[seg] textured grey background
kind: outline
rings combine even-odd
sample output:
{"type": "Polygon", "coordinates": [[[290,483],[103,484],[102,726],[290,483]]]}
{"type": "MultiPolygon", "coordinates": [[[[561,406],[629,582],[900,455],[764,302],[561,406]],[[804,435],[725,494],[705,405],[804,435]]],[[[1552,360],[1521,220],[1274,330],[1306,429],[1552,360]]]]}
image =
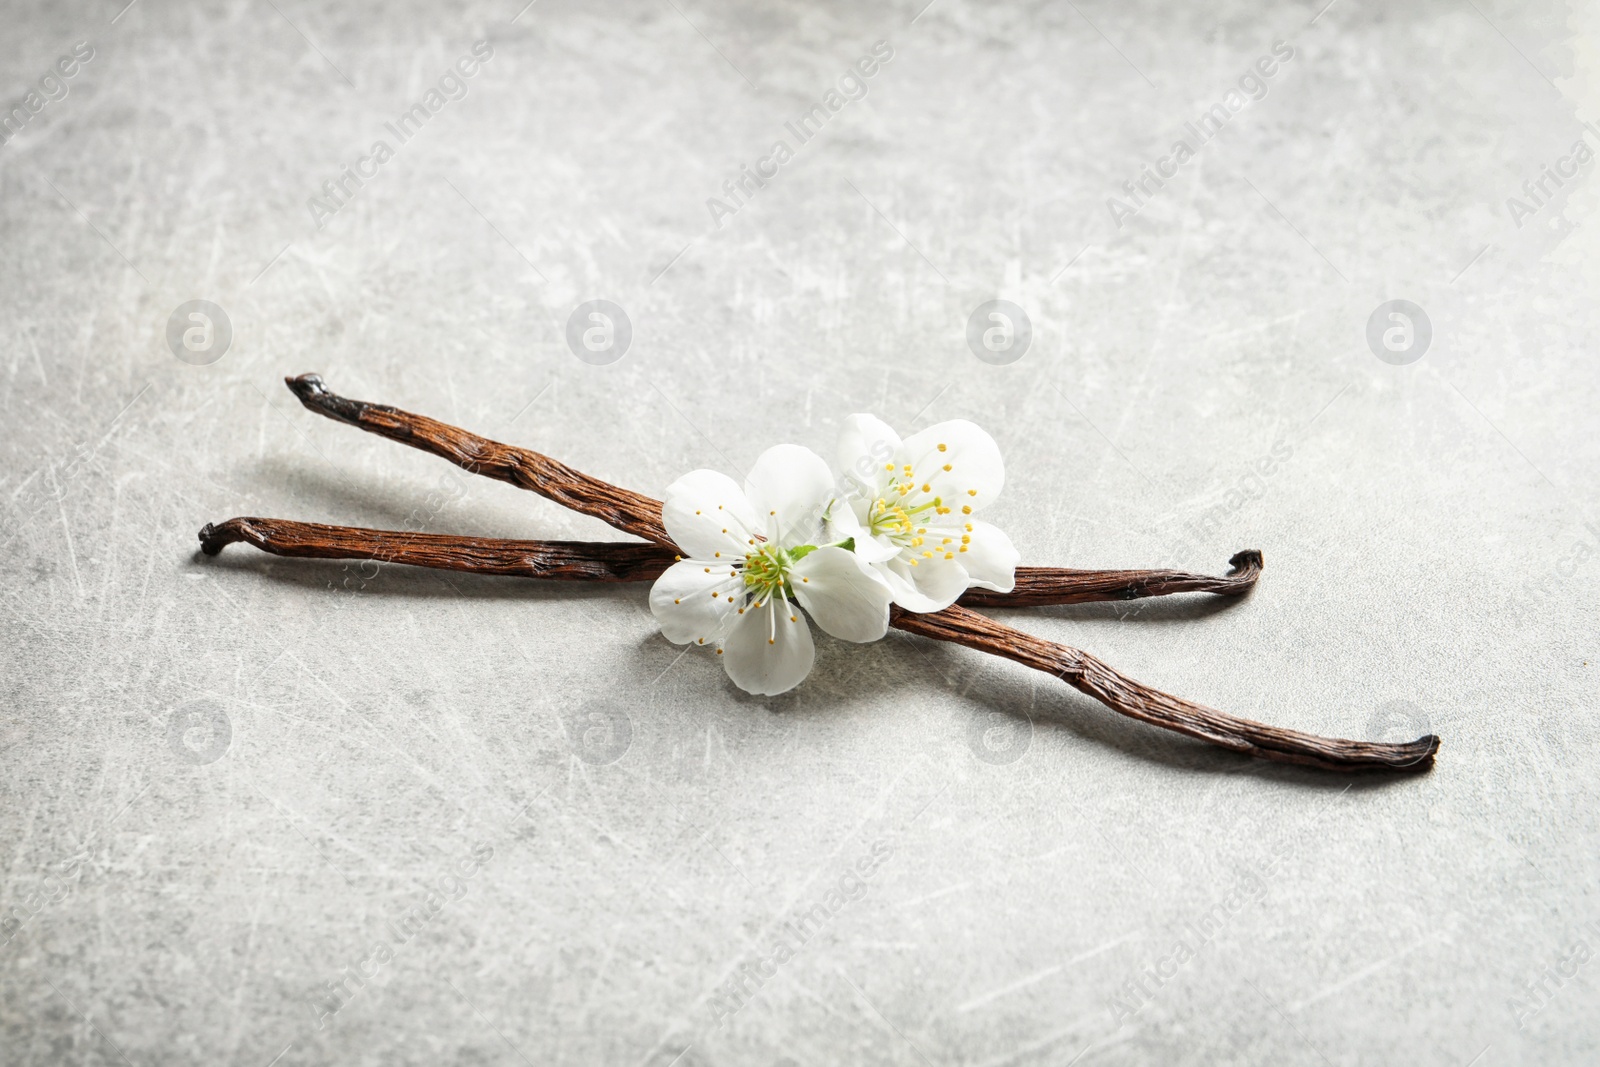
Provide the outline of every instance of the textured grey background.
{"type": "Polygon", "coordinates": [[[333,5],[306,0],[4,4],[0,89],[9,108],[79,39],[96,55],[0,154],[3,649],[0,679],[0,1061],[5,1064],[1032,1063],[1554,1064],[1600,1059],[1596,683],[1597,163],[1519,230],[1504,204],[1597,120],[1595,11],[1492,1],[1288,3],[774,5],[713,1],[333,5]],[[280,379],[313,369],[343,394],[400,405],[535,448],[649,493],[696,465],[737,472],[767,445],[791,439],[829,454],[841,418],[868,409],[905,429],[965,416],[991,429],[1007,454],[1009,483],[994,513],[1031,563],[1222,570],[1234,549],[1261,547],[1269,567],[1247,601],[1042,609],[1007,617],[1174,692],[1276,723],[1352,737],[1433,728],[1445,741],[1429,776],[1352,782],[1244,760],[1126,721],[1024,668],[897,634],[864,649],[822,639],[811,679],[784,699],[745,698],[707,655],[679,655],[652,626],[644,588],[585,588],[194,551],[199,526],[237,513],[530,538],[616,536],[539,499],[303,412],[280,379]],[[1296,56],[1146,208],[1119,230],[1105,204],[1281,38],[1296,56]],[[748,205],[716,227],[705,204],[881,38],[895,57],[748,205]],[[480,38],[493,60],[321,230],[306,204],[480,38]],[[590,367],[566,349],[567,314],[592,297],[626,308],[635,339],[620,363],[590,367]],[[968,313],[996,297],[1025,307],[1035,334],[1023,359],[990,367],[966,348],[968,313]],[[1422,305],[1435,335],[1421,361],[1392,367],[1367,350],[1367,316],[1393,297],[1422,305]],[[193,298],[225,308],[234,340],[212,366],[182,364],[165,343],[168,315],[193,298]],[[797,915],[821,904],[828,920],[783,961],[797,915]],[[368,979],[326,1018],[331,983],[360,970],[368,979]]]}

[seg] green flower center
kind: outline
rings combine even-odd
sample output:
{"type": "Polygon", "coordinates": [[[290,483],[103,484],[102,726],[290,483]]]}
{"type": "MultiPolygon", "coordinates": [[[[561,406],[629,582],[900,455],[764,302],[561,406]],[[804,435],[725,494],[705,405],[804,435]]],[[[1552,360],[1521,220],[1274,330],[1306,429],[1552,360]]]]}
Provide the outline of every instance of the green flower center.
{"type": "Polygon", "coordinates": [[[795,563],[818,546],[808,545],[785,549],[767,542],[756,550],[746,554],[742,574],[744,584],[758,601],[781,591],[785,596],[793,597],[791,572],[795,563]]]}

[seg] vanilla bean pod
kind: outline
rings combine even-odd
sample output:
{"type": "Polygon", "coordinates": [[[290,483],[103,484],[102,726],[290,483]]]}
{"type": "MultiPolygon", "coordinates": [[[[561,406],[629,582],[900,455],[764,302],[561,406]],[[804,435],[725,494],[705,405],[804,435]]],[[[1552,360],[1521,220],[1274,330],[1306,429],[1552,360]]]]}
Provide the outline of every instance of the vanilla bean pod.
{"type": "Polygon", "coordinates": [[[675,553],[662,546],[640,542],[575,542],[512,540],[367,529],[267,518],[239,517],[202,528],[199,537],[203,553],[214,556],[230,543],[245,542],[272,554],[292,557],[366,560],[456,571],[531,578],[625,582],[652,581],[674,562],[675,553]]]}
{"type": "Polygon", "coordinates": [[[1126,676],[1087,652],[1038,638],[963,607],[955,606],[936,613],[919,614],[891,608],[891,625],[902,630],[988,652],[1057,677],[1121,714],[1254,757],[1339,771],[1425,769],[1431,766],[1440,740],[1431,734],[1407,743],[1365,742],[1325,737],[1239,718],[1155,689],[1126,676]]]}
{"type": "Polygon", "coordinates": [[[1259,578],[1264,562],[1258,550],[1243,550],[1230,558],[1230,572],[1222,578],[1173,570],[1157,569],[1135,570],[1091,570],[1020,566],[1015,569],[1015,585],[1012,591],[1004,593],[973,588],[961,597],[959,603],[969,607],[1011,607],[1055,605],[1087,602],[1125,600],[1190,592],[1201,592],[1226,596],[1237,596],[1249,591],[1259,578]]]}
{"type": "MultiPolygon", "coordinates": [[[[199,537],[203,553],[216,556],[226,544],[244,541],[272,554],[303,557],[370,560],[439,569],[544,579],[584,579],[608,582],[654,581],[678,556],[665,546],[636,542],[573,542],[499,539],[370,529],[252,517],[238,517],[201,529],[199,537]]],[[[960,602],[969,606],[1027,606],[1065,604],[1195,592],[1236,595],[1250,588],[1260,573],[1260,554],[1249,550],[1233,557],[1234,570],[1222,578],[1164,570],[1076,570],[1064,568],[1018,568],[1016,594],[971,589],[960,602]]]]}
{"type": "MultiPolygon", "coordinates": [[[[1256,757],[1341,771],[1426,768],[1432,764],[1440,740],[1431,734],[1407,743],[1364,742],[1326,738],[1243,719],[1158,691],[1128,678],[1087,653],[1025,634],[958,605],[937,613],[915,614],[893,609],[890,623],[902,630],[996,654],[1056,676],[1121,714],[1256,757]]],[[[661,522],[661,503],[584,474],[538,453],[500,444],[437,421],[386,406],[348,400],[328,392],[316,375],[305,375],[285,381],[307,407],[326,416],[448,458],[468,470],[505,480],[665,547],[674,547],[661,522]]],[[[225,534],[211,526],[210,546],[216,551],[235,536],[270,544],[272,537],[271,520],[238,520],[225,534]]],[[[1253,582],[1261,558],[1242,553],[1234,559],[1236,572],[1253,582]]],[[[302,555],[316,551],[314,544],[292,541],[302,555]]]]}
{"type": "Polygon", "coordinates": [[[661,521],[661,502],[593,477],[542,454],[497,442],[436,420],[383,405],[351,400],[327,391],[320,376],[308,374],[284,380],[305,407],[321,415],[443,457],[473,473],[505,481],[537,493],[571,510],[594,517],[620,530],[667,547],[675,548],[661,521]]]}

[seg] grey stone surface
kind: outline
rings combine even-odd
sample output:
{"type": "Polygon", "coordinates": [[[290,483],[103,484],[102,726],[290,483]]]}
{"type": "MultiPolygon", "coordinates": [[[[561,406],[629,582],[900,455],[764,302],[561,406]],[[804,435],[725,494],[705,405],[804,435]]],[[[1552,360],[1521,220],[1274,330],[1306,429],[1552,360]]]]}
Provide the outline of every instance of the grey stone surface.
{"type": "Polygon", "coordinates": [[[8,107],[46,79],[39,110],[0,150],[0,367],[4,614],[0,623],[0,1063],[31,1064],[1000,1063],[1575,1064],[1600,1062],[1596,790],[1597,164],[1569,156],[1596,109],[1595,11],[1503,2],[1011,4],[554,3],[367,3],[7,3],[0,88],[8,107]],[[439,416],[652,493],[697,465],[737,472],[779,440],[830,450],[845,415],[872,410],[904,429],[967,416],[1002,442],[1009,481],[994,514],[1032,563],[1222,569],[1233,550],[1260,547],[1269,567],[1250,599],[1008,612],[1008,619],[1172,691],[1266,721],[1347,736],[1443,735],[1438,768],[1424,778],[1352,780],[1252,763],[1128,721],[1023,668],[897,634],[868,648],[820,640],[816,673],[791,696],[754,700],[655,631],[643,588],[584,588],[194,550],[199,526],[237,513],[517,537],[616,537],[596,522],[302,411],[280,379],[314,369],[338,391],[439,416]],[[571,310],[602,298],[626,310],[632,343],[614,363],[576,359],[565,339],[571,310]],[[1032,343],[1011,363],[974,358],[966,320],[992,299],[1025,309],[1032,343]],[[1418,360],[1381,359],[1367,346],[1368,317],[1397,298],[1424,309],[1432,339],[1418,360]],[[226,352],[197,351],[169,347],[169,317],[195,299],[223,308],[232,332],[226,352]],[[387,130],[482,39],[493,55],[408,141],[387,130]],[[882,40],[894,52],[805,144],[786,130],[882,40]],[[1149,197],[1124,193],[1213,104],[1229,121],[1149,197]],[[782,138],[793,155],[740,205],[722,190],[782,138]],[[1506,202],[1550,166],[1577,172],[1549,199],[1516,220],[1506,202]],[[307,202],[362,159],[372,177],[328,218],[307,202]],[[1279,40],[1292,50],[1254,100],[1226,95],[1279,40]],[[79,40],[94,52],[61,87],[46,76],[79,40]]]}

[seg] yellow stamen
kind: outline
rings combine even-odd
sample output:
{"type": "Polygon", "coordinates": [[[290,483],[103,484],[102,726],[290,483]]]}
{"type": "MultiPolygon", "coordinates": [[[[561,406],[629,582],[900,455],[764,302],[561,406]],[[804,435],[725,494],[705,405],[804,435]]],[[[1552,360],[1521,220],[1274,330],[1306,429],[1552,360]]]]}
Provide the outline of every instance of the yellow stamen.
{"type": "Polygon", "coordinates": [[[938,451],[943,452],[947,451],[947,444],[941,443],[937,445],[938,451]]]}

